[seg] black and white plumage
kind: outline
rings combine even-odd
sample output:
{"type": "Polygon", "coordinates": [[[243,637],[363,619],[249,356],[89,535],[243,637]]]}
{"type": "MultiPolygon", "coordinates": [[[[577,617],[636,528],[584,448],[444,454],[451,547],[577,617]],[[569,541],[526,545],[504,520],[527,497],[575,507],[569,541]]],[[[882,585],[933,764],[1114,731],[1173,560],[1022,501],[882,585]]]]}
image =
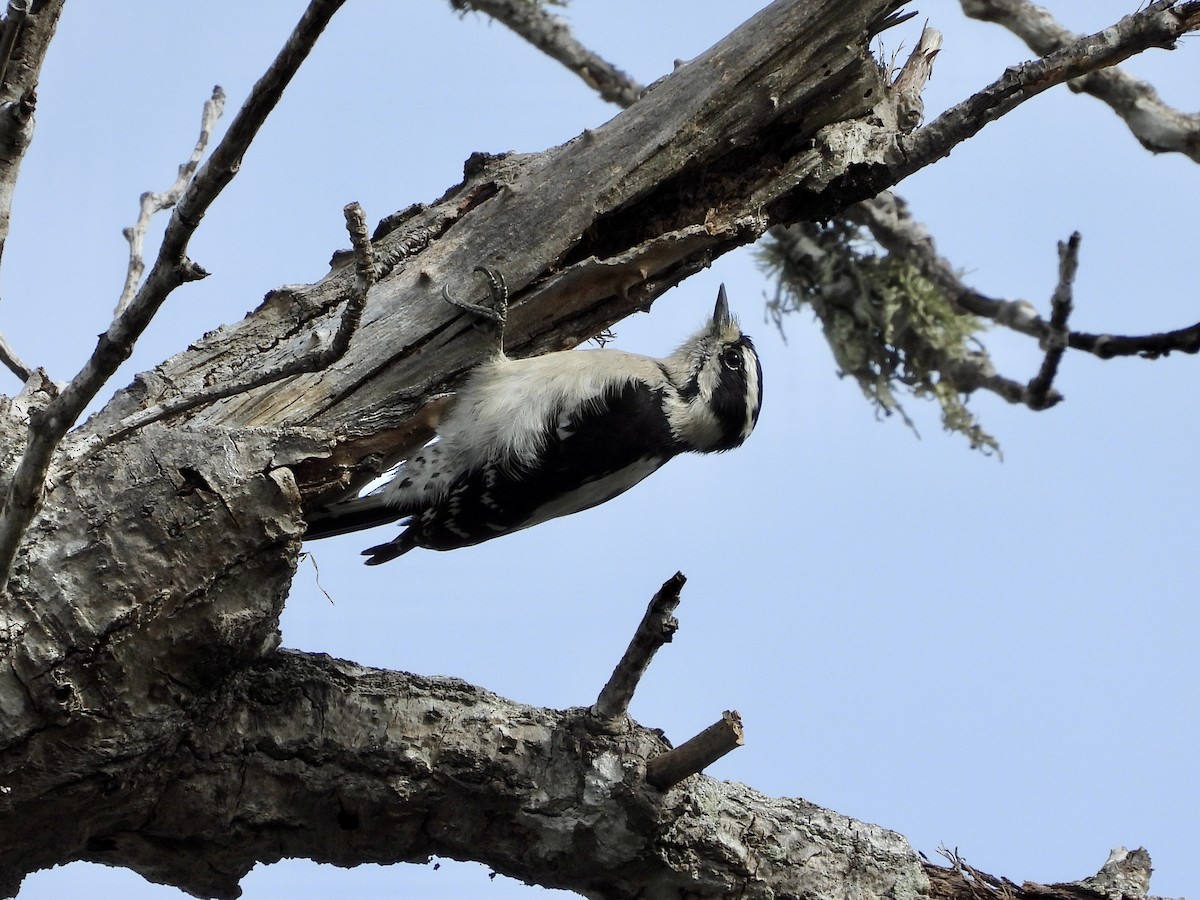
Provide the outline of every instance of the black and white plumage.
{"type": "MultiPolygon", "coordinates": [[[[502,352],[474,369],[438,427],[437,439],[407,459],[390,482],[368,495],[334,503],[318,513],[310,523],[307,538],[325,537],[406,518],[406,528],[393,540],[364,551],[369,566],[388,561],[415,547],[444,550],[468,546],[598,505],[622,493],[682,452],[718,453],[741,445],[756,425],[762,397],[761,367],[753,344],[731,315],[722,285],[711,320],[668,357],[660,359],[613,349],[556,352],[525,359],[511,359],[502,352]]],[[[499,277],[489,273],[499,314],[446,299],[503,323],[505,298],[499,277]]]]}

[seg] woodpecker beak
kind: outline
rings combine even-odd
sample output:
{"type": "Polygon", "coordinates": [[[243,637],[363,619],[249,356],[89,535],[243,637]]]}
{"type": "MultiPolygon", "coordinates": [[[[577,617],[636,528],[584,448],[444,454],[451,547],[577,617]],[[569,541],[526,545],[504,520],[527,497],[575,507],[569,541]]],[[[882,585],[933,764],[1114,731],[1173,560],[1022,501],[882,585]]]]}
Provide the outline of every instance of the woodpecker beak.
{"type": "Polygon", "coordinates": [[[730,313],[724,284],[721,284],[719,290],[712,321],[712,325],[714,333],[718,333],[729,325],[733,324],[733,319],[730,313]]]}

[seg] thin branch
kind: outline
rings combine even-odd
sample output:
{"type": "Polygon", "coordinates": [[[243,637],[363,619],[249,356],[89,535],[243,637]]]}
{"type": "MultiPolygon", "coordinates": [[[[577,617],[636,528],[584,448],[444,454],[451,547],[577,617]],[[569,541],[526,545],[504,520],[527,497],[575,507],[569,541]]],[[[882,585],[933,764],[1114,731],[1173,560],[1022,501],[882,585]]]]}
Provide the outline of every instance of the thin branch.
{"type": "Polygon", "coordinates": [[[1004,900],[1010,900],[1016,896],[1017,885],[1007,879],[995,876],[977,869],[967,863],[956,848],[951,850],[941,843],[936,851],[951,863],[951,870],[965,889],[968,896],[977,900],[990,900],[995,897],[1004,900]]]}
{"type": "Polygon", "coordinates": [[[377,276],[373,250],[368,234],[365,214],[358,202],[352,202],[343,209],[355,259],[356,275],[353,290],[342,311],[336,331],[327,345],[288,362],[268,369],[250,373],[244,378],[224,382],[180,396],[127,417],[111,432],[90,442],[82,456],[90,455],[100,448],[112,444],[153,423],[293,376],[322,370],[343,357],[360,323],[368,293],[377,276]]]}
{"type": "Polygon", "coordinates": [[[1192,354],[1200,352],[1200,322],[1193,325],[1172,331],[1143,335],[1128,336],[1069,332],[1068,345],[1073,349],[1083,350],[1103,359],[1108,359],[1120,356],[1139,356],[1145,359],[1156,359],[1176,351],[1192,354]]]}
{"type": "Polygon", "coordinates": [[[204,103],[200,133],[191,156],[188,161],[179,167],[177,178],[167,190],[161,193],[148,191],[141,194],[139,215],[135,225],[124,229],[123,234],[130,246],[130,259],[123,288],[114,312],[119,317],[132,300],[145,268],[142,252],[145,238],[151,219],[156,213],[175,206],[194,175],[214,129],[224,109],[225,94],[219,85],[214,87],[211,97],[204,103]]]}
{"type": "Polygon", "coordinates": [[[646,768],[646,781],[663,792],[691,775],[700,773],[708,766],[744,743],[744,736],[740,715],[735,711],[724,711],[721,719],[682,745],[648,760],[646,768]]]}
{"type": "MultiPolygon", "coordinates": [[[[1151,152],[1179,152],[1200,163],[1200,114],[1186,114],[1162,102],[1153,86],[1119,69],[1113,68],[1084,76],[1067,84],[1073,92],[1089,94],[1107,104],[1125,121],[1134,137],[1151,152]]],[[[1078,39],[1079,35],[1067,29],[1057,22],[1048,10],[1025,0],[961,0],[963,11],[969,17],[1002,25],[1023,40],[1037,55],[1047,55],[1078,39]]]]}
{"type": "Polygon", "coordinates": [[[243,154],[334,13],[345,0],[312,0],[285,45],[251,93],[207,163],[198,172],[172,212],[153,269],[123,312],[113,320],[86,364],[59,395],[44,408],[31,411],[28,443],[11,479],[0,513],[0,592],[6,587],[20,540],[40,505],[45,481],[55,449],[87,405],[132,351],[134,344],[168,296],[179,285],[207,274],[186,256],[187,245],[208,208],[239,170],[243,154]]]}
{"type": "Polygon", "coordinates": [[[1073,308],[1072,289],[1078,266],[1078,254],[1081,238],[1079,233],[1075,231],[1067,242],[1059,242],[1058,249],[1060,259],[1059,280],[1051,299],[1051,317],[1049,323],[1049,334],[1045,342],[1046,353],[1040,370],[1027,387],[1025,402],[1032,410],[1043,410],[1056,403],[1059,397],[1051,393],[1050,389],[1067,346],[1068,331],[1067,322],[1073,308]]]}
{"type": "Polygon", "coordinates": [[[1141,12],[1125,17],[1112,27],[1070,43],[1048,56],[1010,68],[992,84],[945,112],[932,123],[901,140],[889,165],[889,179],[894,183],[948,155],[954,147],[978,133],[984,126],[1008,113],[1022,103],[1051,87],[1116,64],[1151,47],[1171,48],[1181,36],[1200,27],[1200,0],[1178,4],[1170,0],[1159,0],[1141,12]]]}
{"type": "MultiPolygon", "coordinates": [[[[867,227],[877,242],[887,250],[909,259],[923,275],[942,289],[965,311],[1048,343],[1052,339],[1050,323],[1038,316],[1035,309],[1027,302],[991,298],[967,286],[959,277],[950,262],[938,254],[928,230],[911,216],[903,202],[888,191],[870,200],[850,207],[845,211],[848,218],[867,227]]],[[[1069,348],[1091,353],[1103,359],[1137,355],[1146,358],[1155,358],[1176,351],[1195,354],[1200,351],[1200,322],[1169,332],[1127,336],[1067,331],[1066,342],[1069,348]]]]}
{"type": "Polygon", "coordinates": [[[528,0],[451,0],[451,7],[461,11],[472,9],[487,14],[578,75],[605,100],[627,109],[644,93],[644,87],[622,71],[579,43],[571,33],[569,27],[562,19],[547,12],[542,4],[528,0]]]}
{"type": "Polygon", "coordinates": [[[613,719],[626,713],[640,680],[658,649],[671,640],[679,625],[673,614],[680,601],[680,592],[687,579],[682,573],[678,572],[665,582],[652,599],[631,641],[609,680],[601,691],[591,713],[600,719],[613,719]]]}
{"type": "Polygon", "coordinates": [[[34,370],[21,360],[4,337],[0,334],[0,362],[25,383],[34,370]]]}

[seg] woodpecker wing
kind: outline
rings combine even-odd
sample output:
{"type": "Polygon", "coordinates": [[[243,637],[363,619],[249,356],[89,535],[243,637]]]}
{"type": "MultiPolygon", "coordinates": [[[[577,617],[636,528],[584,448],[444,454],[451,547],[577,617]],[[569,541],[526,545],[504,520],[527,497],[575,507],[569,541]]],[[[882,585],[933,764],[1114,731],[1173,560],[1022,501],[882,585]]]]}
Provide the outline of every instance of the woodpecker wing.
{"type": "Polygon", "coordinates": [[[600,396],[570,412],[561,412],[537,461],[516,467],[498,459],[470,471],[452,485],[440,501],[412,516],[405,531],[390,542],[364,551],[370,565],[382,563],[416,546],[440,550],[468,546],[604,503],[646,478],[681,449],[662,414],[663,390],[637,378],[611,385],[600,396]]]}

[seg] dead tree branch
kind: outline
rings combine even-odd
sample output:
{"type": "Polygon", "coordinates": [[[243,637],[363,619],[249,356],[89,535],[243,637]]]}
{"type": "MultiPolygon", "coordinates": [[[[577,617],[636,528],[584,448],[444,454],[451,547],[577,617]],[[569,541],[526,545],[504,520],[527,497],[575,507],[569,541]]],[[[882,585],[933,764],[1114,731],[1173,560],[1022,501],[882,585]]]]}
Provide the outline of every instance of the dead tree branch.
{"type": "Polygon", "coordinates": [[[937,851],[951,863],[949,867],[940,866],[926,860],[923,864],[930,881],[930,893],[940,900],[1095,900],[1099,897],[1145,900],[1149,895],[1149,885],[1152,868],[1149,854],[1142,848],[1131,851],[1123,847],[1113,849],[1105,863],[1096,874],[1073,882],[1048,884],[1028,882],[1018,883],[1006,877],[989,874],[969,864],[957,849],[952,850],[943,846],[937,851]]]}
{"type": "Polygon", "coordinates": [[[1042,58],[1010,68],[995,82],[945,112],[933,122],[900,141],[891,158],[893,170],[908,175],[947,155],[953,147],[977,133],[985,126],[1048,88],[1115,65],[1152,47],[1172,48],[1181,36],[1200,27],[1200,2],[1176,3],[1172,0],[1161,0],[1100,32],[1074,40],[1042,58]]]}
{"type": "Polygon", "coordinates": [[[603,720],[611,720],[626,713],[637,686],[659,648],[670,641],[679,625],[672,613],[680,601],[680,594],[686,578],[678,572],[666,581],[652,599],[628,647],[592,708],[592,714],[603,720]]]}
{"type": "Polygon", "coordinates": [[[667,790],[690,776],[701,773],[704,769],[744,743],[744,737],[741,719],[736,711],[724,711],[721,719],[681,745],[652,758],[646,764],[646,781],[660,790],[667,790]]]}
{"type": "MultiPolygon", "coordinates": [[[[587,728],[588,713],[527,707],[455,679],[425,677],[359,666],[318,654],[281,651],[228,675],[217,688],[196,697],[183,721],[189,735],[147,773],[129,758],[112,758],[101,777],[80,777],[43,762],[18,779],[4,771],[5,804],[43,789],[52,775],[65,802],[99,820],[99,829],[86,836],[46,808],[40,815],[0,819],[0,893],[11,897],[29,860],[46,865],[73,858],[127,868],[202,897],[232,898],[240,895],[239,881],[258,862],[305,856],[342,866],[426,861],[431,856],[475,859],[512,878],[603,897],[845,897],[849,881],[856,897],[922,900],[983,900],[996,882],[1012,885],[1013,900],[1093,900],[1101,887],[1107,897],[1144,900],[1133,879],[1100,881],[1113,867],[1075,885],[1020,885],[958,865],[948,869],[924,862],[900,835],[796,799],[768,797],[742,784],[697,776],[662,792],[646,781],[649,762],[664,749],[658,734],[638,726],[614,736],[587,728]]],[[[1131,856],[1149,871],[1149,855],[1136,850],[1131,856]]],[[[131,696],[125,699],[144,707],[152,698],[131,696]]]]}
{"type": "MultiPolygon", "coordinates": [[[[1146,149],[1156,153],[1179,152],[1200,163],[1200,114],[1183,113],[1163,102],[1152,85],[1116,68],[1088,74],[1067,83],[1073,92],[1089,94],[1107,104],[1125,121],[1133,135],[1146,149]]],[[[1059,24],[1048,10],[1025,0],[961,0],[963,11],[969,17],[1002,25],[1023,40],[1036,54],[1046,56],[1078,40],[1080,36],[1059,24]]]]}
{"type": "Polygon", "coordinates": [[[100,448],[119,441],[146,426],[296,375],[320,371],[343,357],[360,324],[368,293],[375,281],[376,267],[372,246],[369,240],[364,210],[355,201],[344,208],[347,229],[351,240],[355,262],[355,277],[353,289],[341,312],[335,332],[325,345],[292,360],[267,368],[253,368],[241,377],[214,384],[202,390],[180,395],[127,417],[112,432],[89,437],[85,443],[73,449],[73,455],[92,455],[100,448]]]}
{"type": "MultiPolygon", "coordinates": [[[[951,263],[937,253],[932,237],[924,225],[913,218],[906,205],[892,194],[885,192],[870,201],[858,204],[847,210],[848,217],[868,228],[877,242],[888,251],[909,259],[923,275],[944,290],[962,310],[1047,343],[1054,341],[1051,323],[1040,317],[1029,303],[988,297],[968,286],[960,279],[951,263]]],[[[1200,322],[1183,328],[1161,333],[1129,336],[1066,331],[1066,344],[1069,348],[1091,353],[1103,359],[1135,355],[1150,359],[1174,352],[1200,353],[1200,322]]]]}
{"type": "MultiPolygon", "coordinates": [[[[866,46],[898,6],[891,0],[851,0],[830,4],[786,0],[771,5],[699,58],[680,66],[614,120],[544,153],[470,159],[462,181],[436,202],[389,217],[370,241],[378,272],[368,309],[338,366],[298,375],[189,410],[168,428],[142,428],[84,458],[64,455],[52,502],[43,504],[10,577],[0,651],[0,888],[13,892],[26,872],[78,858],[125,866],[203,895],[234,896],[241,875],[258,862],[300,855],[344,864],[425,859],[431,853],[478,859],[516,877],[602,896],[844,896],[848,882],[862,899],[933,897],[927,872],[900,836],[798,800],[767,798],[748,788],[697,777],[658,792],[645,779],[665,742],[644,727],[606,734],[586,708],[560,712],[522,706],[456,680],[420,678],[278,649],[280,615],[299,551],[304,503],[345,468],[394,452],[421,431],[415,411],[475,365],[484,339],[439,299],[438,288],[485,262],[501,267],[514,295],[507,345],[513,354],[570,346],[655,299],[678,281],[775,224],[822,219],[892,183],[888,160],[896,135],[894,103],[866,46]]],[[[311,351],[314,332],[366,291],[367,248],[355,224],[356,264],[340,258],[321,282],[273,293],[259,309],[142,376],[67,440],[83,442],[146,410],[259,366],[264,371],[311,351]]],[[[106,338],[115,349],[175,270],[187,271],[186,246],[201,214],[233,173],[268,104],[258,89],[173,211],[160,261],[106,338]]]]}
{"type": "Polygon", "coordinates": [[[4,83],[17,38],[28,18],[30,10],[30,0],[8,0],[7,10],[3,21],[0,25],[0,86],[4,83]]]}
{"type": "Polygon", "coordinates": [[[28,380],[33,370],[25,363],[19,357],[5,338],[0,334],[0,362],[23,382],[28,380]]]}
{"type": "MultiPolygon", "coordinates": [[[[665,748],[657,734],[639,726],[615,735],[594,732],[587,710],[558,711],[525,706],[454,679],[425,677],[368,668],[320,655],[281,651],[231,676],[188,715],[189,738],[148,777],[135,779],[127,761],[113,760],[107,779],[65,778],[62,793],[106,819],[103,835],[81,843],[78,831],[47,815],[0,827],[0,893],[11,894],[17,859],[37,858],[42,864],[73,858],[126,867],[199,896],[236,898],[240,879],[258,862],[307,856],[344,866],[424,861],[432,855],[475,859],[512,878],[609,898],[843,896],[846,877],[854,877],[858,897],[927,899],[928,884],[916,854],[899,834],[822,809],[803,800],[770,798],[744,785],[699,777],[663,792],[646,782],[646,762],[665,748]]],[[[4,783],[23,796],[47,775],[39,768],[30,779],[4,783]]]]}
{"type": "Polygon", "coordinates": [[[908,58],[893,81],[890,89],[896,98],[898,126],[903,133],[909,133],[921,124],[924,114],[923,90],[932,74],[933,63],[942,46],[942,34],[935,29],[926,26],[908,58]]]}
{"type": "MultiPolygon", "coordinates": [[[[211,410],[225,422],[286,423],[294,411],[307,410],[304,421],[343,425],[342,438],[376,454],[381,447],[362,432],[401,429],[432,392],[454,383],[475,361],[468,342],[456,353],[444,332],[452,319],[434,288],[487,260],[501,260],[515,300],[509,338],[515,352],[534,353],[582,342],[653,299],[718,254],[756,239],[775,222],[821,218],[886,187],[915,168],[917,155],[896,154],[894,130],[841,123],[849,111],[797,109],[795,87],[780,91],[778,71],[755,89],[760,72],[779,63],[764,51],[786,39],[801,50],[785,61],[794,75],[844,85],[848,76],[861,80],[832,92],[834,104],[869,107],[886,121],[895,121],[895,101],[880,84],[876,65],[851,76],[834,45],[804,46],[801,32],[867,33],[889,21],[892,4],[880,1],[870,23],[848,19],[831,27],[814,8],[791,17],[792,3],[770,6],[728,39],[665,78],[623,115],[570,143],[535,157],[471,160],[464,185],[438,205],[411,210],[376,238],[376,252],[388,276],[372,294],[380,314],[364,325],[361,338],[338,373],[321,373],[323,408],[313,411],[299,398],[312,388],[302,375],[268,393],[251,392],[211,410]],[[396,354],[391,328],[404,328],[414,337],[403,346],[417,349],[433,339],[441,349],[436,373],[424,369],[428,358],[412,349],[396,354]],[[629,154],[623,136],[637,132],[642,146],[658,148],[652,154],[629,154]],[[454,224],[452,239],[433,254],[421,251],[454,224]],[[567,334],[546,326],[550,314],[570,324],[567,334]],[[708,77],[713,65],[722,65],[727,82],[708,77]],[[770,131],[782,144],[763,143],[760,136],[770,131]],[[670,190],[654,189],[671,177],[670,190]]],[[[936,123],[900,139],[903,146],[941,148],[925,155],[926,163],[1050,83],[1128,55],[1152,39],[1165,41],[1163,15],[1151,9],[1104,33],[1090,54],[1015,70],[1008,88],[994,86],[936,123]]],[[[234,341],[272,333],[271,316],[297,330],[296,314],[306,321],[322,318],[349,287],[340,268],[314,290],[315,307],[291,292],[286,306],[264,305],[261,317],[225,330],[217,340],[234,341]]],[[[192,363],[186,353],[155,374],[163,390],[197,391],[213,365],[229,366],[208,344],[192,363]]],[[[279,344],[264,358],[299,355],[290,344],[279,344]]],[[[123,418],[134,412],[121,399],[105,413],[123,418]]],[[[142,407],[161,400],[152,391],[134,401],[142,407]]],[[[1168,17],[1172,36],[1183,28],[1168,17]]]]}
{"type": "MultiPolygon", "coordinates": [[[[41,5],[36,16],[30,16],[28,0],[15,0],[9,4],[0,35],[0,190],[0,255],[1,259],[10,228],[13,194],[20,166],[33,135],[33,115],[36,102],[35,90],[45,53],[54,34],[63,0],[52,0],[41,5]],[[19,64],[10,65],[16,56],[19,64]]],[[[0,362],[23,382],[28,382],[33,373],[33,368],[21,360],[5,339],[0,335],[0,362]]]]}
{"type": "Polygon", "coordinates": [[[451,0],[452,7],[461,11],[474,10],[487,14],[572,71],[598,92],[603,99],[627,108],[642,94],[644,88],[622,71],[579,43],[572,34],[568,25],[560,18],[548,12],[542,3],[525,0],[451,0]]]}
{"type": "Polygon", "coordinates": [[[3,29],[4,51],[7,55],[0,87],[0,258],[9,232],[13,195],[21,163],[33,136],[33,115],[36,102],[36,90],[46,52],[54,35],[64,0],[48,0],[37,5],[36,14],[29,14],[28,4],[10,4],[3,29]]]}
{"type": "MultiPolygon", "coordinates": [[[[371,309],[341,366],[253,391],[194,412],[195,419],[226,424],[330,426],[354,458],[402,449],[381,446],[375,436],[404,429],[429,396],[444,392],[478,361],[474,329],[464,329],[437,291],[483,262],[501,268],[513,294],[506,349],[520,356],[573,346],[640,308],[723,252],[756,239],[772,221],[765,209],[807,207],[851,161],[861,161],[863,146],[827,146],[823,125],[864,114],[885,100],[876,64],[859,48],[893,4],[890,0],[859,0],[832,24],[816,6],[789,2],[772,5],[705,54],[673,72],[622,115],[569,143],[536,155],[469,159],[464,182],[436,203],[389,219],[373,238],[380,271],[371,309]],[[842,88],[813,95],[814,86],[831,78],[842,88]],[[728,75],[714,79],[716,66],[728,75]]],[[[305,353],[309,328],[344,303],[353,274],[338,260],[329,276],[317,285],[271,295],[261,309],[148,374],[138,392],[122,394],[91,423],[97,433],[173,394],[201,391],[214,380],[236,379],[251,344],[263,368],[305,353]]],[[[857,200],[865,187],[856,183],[845,188],[857,200]]]]}
{"type": "Polygon", "coordinates": [[[119,317],[132,300],[145,268],[142,252],[145,238],[151,219],[156,213],[170,208],[177,203],[190,182],[199,164],[215,126],[224,109],[225,95],[220,86],[214,86],[211,98],[204,103],[200,133],[190,159],[180,166],[176,179],[165,192],[145,191],[140,198],[139,215],[136,224],[123,230],[123,234],[130,246],[130,258],[125,281],[113,315],[119,317]]]}
{"type": "Polygon", "coordinates": [[[139,290],[102,335],[92,356],[61,392],[43,408],[31,410],[27,444],[9,484],[0,513],[0,593],[6,585],[17,549],[41,502],[44,483],[56,448],[91,400],[131,352],[134,344],[171,292],[185,282],[202,278],[206,273],[186,256],[187,246],[207,209],[238,171],[243,154],[331,17],[345,0],[312,0],[284,47],[252,91],[221,142],[181,196],[168,224],[154,266],[139,290]]]}

